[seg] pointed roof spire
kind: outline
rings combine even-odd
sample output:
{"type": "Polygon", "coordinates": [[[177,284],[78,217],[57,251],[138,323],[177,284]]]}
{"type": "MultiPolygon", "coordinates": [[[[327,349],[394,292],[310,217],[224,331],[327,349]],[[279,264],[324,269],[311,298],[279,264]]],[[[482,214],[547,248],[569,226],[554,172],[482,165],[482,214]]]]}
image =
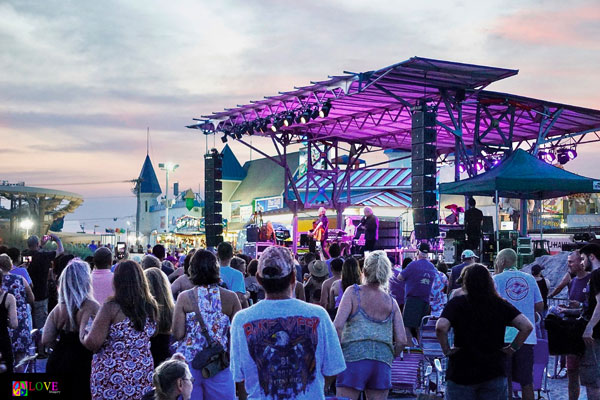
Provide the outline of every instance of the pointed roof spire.
{"type": "Polygon", "coordinates": [[[146,157],[141,171],[139,177],[141,180],[140,193],[149,193],[158,195],[162,193],[156,174],[149,156],[148,154],[146,157]]]}
{"type": "Polygon", "coordinates": [[[230,147],[226,144],[221,153],[223,160],[222,179],[227,180],[242,181],[246,176],[246,172],[237,159],[230,147]]]}

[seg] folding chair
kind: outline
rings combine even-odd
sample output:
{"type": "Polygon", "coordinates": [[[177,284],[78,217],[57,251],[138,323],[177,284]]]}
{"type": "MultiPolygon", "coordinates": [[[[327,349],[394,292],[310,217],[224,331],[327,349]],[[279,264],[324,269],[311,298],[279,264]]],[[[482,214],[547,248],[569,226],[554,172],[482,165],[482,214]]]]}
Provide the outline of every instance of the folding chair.
{"type": "Polygon", "coordinates": [[[435,332],[435,328],[438,318],[433,316],[425,316],[422,320],[419,332],[419,347],[422,349],[425,360],[423,374],[423,385],[427,394],[433,388],[436,394],[441,394],[445,379],[445,372],[447,365],[447,360],[443,353],[442,349],[435,332]],[[435,373],[435,378],[432,380],[433,373],[435,373]]]}
{"type": "MultiPolygon", "coordinates": [[[[546,371],[549,360],[550,354],[549,355],[548,341],[544,339],[537,339],[537,343],[534,347],[533,383],[534,391],[537,391],[539,400],[541,397],[541,392],[545,393],[548,399],[550,400],[550,394],[547,387],[547,375],[546,371]]],[[[521,391],[521,385],[516,382],[512,382],[512,391],[521,391]]]]}
{"type": "Polygon", "coordinates": [[[396,390],[416,394],[416,391],[419,386],[421,371],[423,364],[424,357],[421,349],[413,348],[408,348],[403,351],[401,355],[394,360],[392,364],[391,370],[392,390],[396,390]]]}

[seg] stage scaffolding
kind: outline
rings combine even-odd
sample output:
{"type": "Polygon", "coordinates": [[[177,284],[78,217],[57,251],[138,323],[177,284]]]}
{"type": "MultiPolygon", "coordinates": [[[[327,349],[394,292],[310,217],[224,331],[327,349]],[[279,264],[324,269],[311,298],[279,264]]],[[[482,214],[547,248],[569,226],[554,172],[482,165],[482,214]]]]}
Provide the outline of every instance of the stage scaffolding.
{"type": "MultiPolygon", "coordinates": [[[[550,148],[571,147],[600,140],[600,111],[510,94],[484,90],[493,82],[516,75],[518,70],[484,66],[414,57],[406,61],[377,70],[358,73],[349,72],[272,96],[198,118],[188,128],[201,130],[204,134],[219,134],[226,140],[236,140],[269,159],[285,169],[284,198],[286,204],[292,211],[323,206],[337,210],[339,221],[343,210],[350,202],[350,172],[363,167],[357,162],[363,154],[389,149],[411,151],[411,115],[424,107],[436,113],[438,163],[454,163],[455,181],[459,181],[462,167],[470,177],[477,175],[479,163],[492,169],[494,161],[506,157],[515,149],[522,148],[535,155],[538,151],[550,148]],[[286,148],[292,144],[305,144],[308,148],[308,163],[306,184],[299,188],[286,161],[286,148]],[[316,195],[309,193],[310,182],[318,179],[332,183],[334,190],[329,194],[321,192],[326,198],[325,204],[315,201],[316,195]],[[273,156],[251,144],[247,137],[252,135],[270,138],[275,150],[273,156]],[[347,167],[341,167],[333,161],[344,155],[348,157],[347,167]],[[305,124],[300,121],[302,115],[311,117],[305,124]],[[319,111],[325,108],[328,112],[319,117],[319,111]],[[281,122],[286,119],[290,123],[288,127],[281,122]]],[[[367,167],[371,168],[396,160],[387,160],[367,167]]]]}

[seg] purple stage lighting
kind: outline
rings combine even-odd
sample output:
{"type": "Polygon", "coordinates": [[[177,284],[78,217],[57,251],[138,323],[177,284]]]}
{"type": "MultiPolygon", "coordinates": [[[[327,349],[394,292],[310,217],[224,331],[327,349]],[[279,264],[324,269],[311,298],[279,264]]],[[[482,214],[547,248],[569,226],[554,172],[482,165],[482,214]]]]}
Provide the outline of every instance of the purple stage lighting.
{"type": "Polygon", "coordinates": [[[567,152],[567,154],[570,160],[572,160],[576,158],[577,157],[577,153],[575,149],[569,149],[567,152]]]}
{"type": "Polygon", "coordinates": [[[482,161],[478,160],[475,165],[476,167],[477,172],[479,172],[484,169],[484,163],[482,161]]]}
{"type": "Polygon", "coordinates": [[[466,168],[465,165],[461,164],[459,164],[459,172],[462,173],[466,172],[466,168]]]}

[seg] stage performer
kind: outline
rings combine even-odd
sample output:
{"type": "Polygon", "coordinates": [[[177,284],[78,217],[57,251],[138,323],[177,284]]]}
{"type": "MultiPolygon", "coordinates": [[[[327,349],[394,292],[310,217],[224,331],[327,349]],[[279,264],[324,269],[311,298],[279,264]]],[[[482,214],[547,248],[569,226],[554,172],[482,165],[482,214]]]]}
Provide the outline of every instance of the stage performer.
{"type": "Polygon", "coordinates": [[[468,201],[469,209],[465,213],[465,231],[467,235],[467,243],[468,249],[478,252],[482,235],[483,214],[482,211],[476,208],[476,202],[474,198],[470,197],[468,201]]]}
{"type": "Polygon", "coordinates": [[[323,249],[328,236],[329,221],[326,215],[326,210],[324,207],[320,207],[318,211],[318,217],[313,223],[313,230],[308,234],[312,238],[312,242],[316,244],[317,242],[320,243],[320,248],[323,249]]]}
{"type": "Polygon", "coordinates": [[[375,248],[375,244],[378,238],[378,234],[379,222],[377,218],[374,214],[372,209],[368,206],[363,209],[364,216],[361,221],[357,228],[356,227],[357,232],[364,231],[365,239],[365,245],[362,251],[373,251],[375,248]]]}

